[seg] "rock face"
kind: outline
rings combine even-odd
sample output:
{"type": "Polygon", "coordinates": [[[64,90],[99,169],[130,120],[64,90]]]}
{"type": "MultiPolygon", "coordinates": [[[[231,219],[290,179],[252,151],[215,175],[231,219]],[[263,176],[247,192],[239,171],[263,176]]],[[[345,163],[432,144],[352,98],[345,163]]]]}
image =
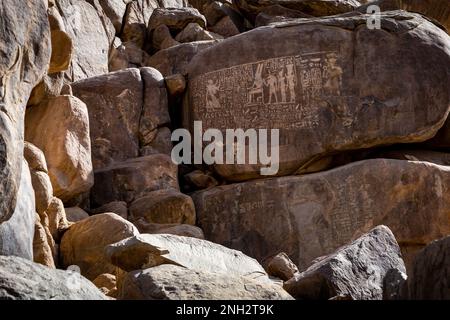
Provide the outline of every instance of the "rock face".
{"type": "Polygon", "coordinates": [[[133,159],[123,162],[115,164],[107,168],[99,170],[95,172],[95,183],[91,191],[91,202],[94,207],[99,206],[114,201],[123,201],[130,203],[139,198],[153,191],[165,189],[178,189],[177,171],[177,167],[168,155],[157,154],[133,159]]]}
{"type": "Polygon", "coordinates": [[[31,2],[23,0],[3,0],[0,5],[0,14],[2,18],[0,22],[0,73],[0,200],[0,223],[9,219],[12,215],[16,207],[17,194],[21,181],[20,176],[21,172],[23,148],[23,121],[25,106],[33,88],[41,79],[48,67],[51,55],[50,32],[44,1],[31,2]]]}
{"type": "MultiPolygon", "coordinates": [[[[302,19],[293,22],[259,28],[225,40],[196,54],[187,68],[188,78],[188,95],[185,106],[185,127],[192,130],[195,119],[202,121],[203,129],[216,128],[222,131],[229,128],[280,129],[279,157],[280,161],[279,175],[292,174],[318,157],[332,152],[371,147],[384,144],[420,142],[431,138],[443,124],[448,114],[450,102],[450,80],[448,71],[450,67],[450,39],[446,33],[420,15],[398,11],[382,13],[381,19],[382,32],[356,27],[366,23],[367,16],[355,15],[350,17],[338,16],[320,19],[302,19]],[[385,56],[390,56],[389,64],[393,67],[381,68],[377,67],[386,63],[385,56]],[[411,65],[415,66],[415,72],[411,72],[411,65]],[[434,90],[423,90],[424,86],[434,90]]],[[[260,165],[220,165],[214,166],[218,173],[228,180],[243,180],[260,177],[260,165]]]]}
{"type": "Polygon", "coordinates": [[[70,81],[74,81],[107,73],[108,71],[108,55],[110,43],[107,32],[95,8],[86,1],[72,0],[56,0],[55,2],[58,10],[62,18],[64,26],[68,35],[72,39],[74,50],[70,69],[66,72],[66,76],[70,81]]]}
{"type": "Polygon", "coordinates": [[[450,298],[450,236],[442,239],[434,241],[421,251],[417,255],[413,264],[413,268],[407,279],[405,291],[400,295],[400,299],[425,300],[449,300],[450,298]]]}
{"type": "Polygon", "coordinates": [[[423,0],[419,1],[413,0],[374,0],[365,5],[358,8],[358,11],[366,13],[368,5],[378,5],[382,11],[385,11],[402,9],[407,11],[420,13],[430,18],[434,19],[445,27],[450,34],[450,7],[446,0],[423,0]]]}
{"type": "Polygon", "coordinates": [[[139,234],[137,230],[132,224],[115,214],[111,213],[106,213],[95,215],[80,221],[73,225],[64,235],[61,242],[60,250],[62,265],[66,267],[73,265],[79,266],[81,270],[81,274],[92,281],[101,274],[106,273],[114,273],[116,268],[105,260],[104,250],[107,245],[115,243],[123,239],[139,234]]]}
{"type": "Polygon", "coordinates": [[[403,250],[412,245],[424,244],[450,233],[449,213],[450,201],[447,192],[450,180],[450,172],[448,167],[434,165],[430,163],[394,160],[374,159],[355,163],[329,171],[303,176],[267,179],[213,188],[193,194],[199,226],[204,230],[207,239],[241,251],[260,260],[283,251],[289,255],[301,270],[310,265],[313,259],[330,253],[365,232],[378,225],[386,225],[391,229],[403,250]]]}
{"type": "Polygon", "coordinates": [[[249,257],[238,251],[229,249],[220,245],[207,241],[188,237],[184,237],[166,234],[158,235],[142,234],[111,245],[106,248],[106,255],[113,264],[128,272],[135,270],[149,268],[164,264],[172,264],[184,267],[191,270],[214,273],[222,273],[231,276],[245,276],[263,281],[268,280],[267,274],[255,259],[249,257]]]}
{"type": "Polygon", "coordinates": [[[392,232],[386,226],[380,226],[375,228],[350,244],[343,247],[333,254],[326,257],[322,257],[305,271],[295,276],[284,284],[284,288],[297,299],[328,299],[338,296],[344,296],[356,300],[381,300],[383,296],[383,287],[386,274],[390,269],[396,269],[402,272],[406,272],[399,247],[392,232]]]}
{"type": "Polygon", "coordinates": [[[104,300],[106,298],[94,285],[77,273],[67,271],[51,269],[18,257],[12,257],[0,256],[0,299],[13,300],[104,300]]]}
{"type": "Polygon", "coordinates": [[[292,1],[276,0],[263,1],[261,0],[236,0],[236,5],[249,19],[254,20],[257,14],[264,10],[267,6],[280,5],[284,7],[296,10],[309,15],[318,17],[335,15],[352,11],[356,9],[360,4],[360,2],[356,0],[296,0],[292,1]]]}
{"type": "Polygon", "coordinates": [[[299,272],[297,267],[290,259],[285,252],[279,254],[272,258],[268,264],[267,269],[268,274],[279,278],[286,281],[292,278],[295,274],[299,272]]]}
{"type": "Polygon", "coordinates": [[[31,260],[33,260],[33,245],[35,218],[35,198],[29,169],[27,163],[24,161],[22,165],[21,181],[18,191],[17,203],[15,209],[11,218],[4,222],[0,223],[0,255],[12,255],[31,260]]]}
{"type": "Polygon", "coordinates": [[[137,270],[126,274],[118,294],[118,299],[147,300],[260,300],[290,300],[293,298],[288,294],[278,285],[269,283],[264,283],[241,276],[232,276],[224,274],[218,274],[191,270],[172,265],[163,265],[144,270],[137,270]]]}
{"type": "Polygon", "coordinates": [[[88,111],[85,104],[75,97],[66,95],[48,99],[42,104],[29,108],[26,115],[25,134],[26,139],[34,144],[42,150],[47,161],[49,175],[53,186],[54,195],[65,201],[69,200],[89,190],[93,183],[93,173],[91,157],[91,144],[89,134],[89,124],[88,111]]]}

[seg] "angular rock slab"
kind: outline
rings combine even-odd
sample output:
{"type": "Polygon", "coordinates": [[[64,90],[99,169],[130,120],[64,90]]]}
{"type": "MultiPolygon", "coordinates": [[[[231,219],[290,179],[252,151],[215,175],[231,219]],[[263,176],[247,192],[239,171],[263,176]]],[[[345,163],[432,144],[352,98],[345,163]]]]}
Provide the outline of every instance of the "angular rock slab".
{"type": "Polygon", "coordinates": [[[394,160],[375,159],[355,163],[329,171],[303,176],[296,176],[268,179],[223,186],[197,192],[192,195],[195,204],[198,224],[204,231],[206,239],[244,252],[260,261],[281,251],[286,252],[302,270],[311,264],[312,260],[320,256],[326,255],[377,225],[386,225],[391,229],[403,250],[410,245],[426,244],[435,239],[450,233],[450,199],[449,195],[450,177],[450,168],[429,163],[394,160]]]}
{"type": "Polygon", "coordinates": [[[0,256],[0,299],[13,300],[106,300],[106,297],[89,281],[77,273],[67,271],[52,269],[30,261],[17,257],[0,256]]]}
{"type": "Polygon", "coordinates": [[[330,256],[322,257],[305,271],[296,275],[284,284],[285,290],[298,299],[329,299],[339,295],[349,297],[353,300],[382,300],[384,280],[389,270],[394,269],[406,272],[399,247],[392,232],[386,226],[378,226],[368,233],[363,235],[352,243],[341,248],[330,256]]]}
{"type": "Polygon", "coordinates": [[[119,288],[118,299],[135,300],[292,300],[292,297],[282,289],[279,285],[268,283],[264,283],[241,276],[196,271],[172,265],[163,265],[143,270],[134,271],[126,274],[119,288]]]}
{"type": "Polygon", "coordinates": [[[8,220],[12,215],[16,206],[17,193],[20,185],[20,181],[23,149],[23,120],[25,108],[28,99],[33,88],[42,78],[49,65],[51,54],[50,29],[45,8],[44,1],[4,0],[0,4],[0,41],[0,200],[0,222],[8,220]]]}
{"type": "MultiPolygon", "coordinates": [[[[383,13],[381,17],[382,30],[370,30],[365,27],[368,15],[340,16],[318,19],[304,19],[258,28],[219,43],[196,54],[187,67],[188,79],[188,96],[184,108],[185,116],[184,127],[192,130],[195,119],[203,122],[203,129],[216,128],[225,133],[225,129],[280,129],[280,167],[278,175],[290,175],[316,157],[338,151],[365,148],[386,144],[419,142],[431,138],[443,124],[450,109],[450,39],[444,31],[418,14],[396,11],[383,13]]],[[[217,172],[229,180],[237,181],[260,177],[259,165],[215,165],[217,172]]]]}
{"type": "Polygon", "coordinates": [[[241,252],[204,240],[189,237],[185,237],[166,234],[157,235],[141,234],[110,245],[105,249],[106,255],[113,264],[124,270],[129,272],[134,270],[150,268],[163,264],[172,264],[184,267],[191,270],[214,273],[222,273],[233,276],[245,276],[260,280],[268,280],[266,273],[260,264],[254,259],[247,256],[241,252]]]}
{"type": "Polygon", "coordinates": [[[401,299],[423,300],[450,300],[450,236],[434,241],[417,254],[414,261],[412,271],[409,275],[406,283],[407,289],[400,296],[401,299]]]}

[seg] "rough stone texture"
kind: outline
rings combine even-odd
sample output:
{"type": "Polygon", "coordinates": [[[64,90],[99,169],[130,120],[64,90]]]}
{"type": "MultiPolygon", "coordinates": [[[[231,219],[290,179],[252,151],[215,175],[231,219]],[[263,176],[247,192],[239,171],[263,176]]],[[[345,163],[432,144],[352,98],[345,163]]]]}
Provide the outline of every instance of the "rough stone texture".
{"type": "Polygon", "coordinates": [[[48,227],[54,239],[59,243],[61,236],[67,229],[71,224],[67,220],[67,219],[63,202],[59,198],[53,197],[51,202],[49,206],[45,212],[48,218],[48,227]]]}
{"type": "Polygon", "coordinates": [[[67,201],[90,189],[93,184],[93,174],[91,158],[91,144],[89,134],[89,124],[88,111],[85,104],[74,96],[59,96],[45,101],[43,104],[29,108],[26,115],[25,132],[26,140],[31,142],[43,151],[47,162],[49,174],[55,195],[64,201],[67,201]]]}
{"type": "Polygon", "coordinates": [[[33,244],[33,261],[41,264],[51,268],[55,268],[55,264],[53,256],[52,250],[48,242],[49,238],[45,229],[40,220],[39,215],[36,214],[36,218],[35,222],[33,244]]]}
{"type": "Polygon", "coordinates": [[[208,40],[222,39],[224,38],[220,35],[212,33],[204,29],[197,23],[189,23],[175,38],[175,40],[184,43],[188,42],[208,40]]]}
{"type": "Polygon", "coordinates": [[[51,182],[49,177],[47,173],[40,171],[30,170],[31,172],[32,185],[34,190],[35,197],[36,211],[39,213],[45,212],[50,204],[53,197],[53,190],[51,182]]]}
{"type": "Polygon", "coordinates": [[[50,74],[65,71],[69,68],[71,61],[72,57],[73,49],[72,39],[63,31],[59,30],[52,30],[51,35],[52,49],[52,53],[48,73],[50,74]]]}
{"type": "Polygon", "coordinates": [[[93,6],[86,1],[74,0],[56,0],[56,5],[62,17],[66,32],[72,40],[74,48],[71,65],[66,74],[66,76],[70,82],[107,73],[108,71],[108,55],[110,43],[107,32],[97,11],[93,6]]]}
{"type": "Polygon", "coordinates": [[[114,72],[106,75],[94,77],[77,82],[72,85],[74,95],[86,103],[89,113],[90,130],[92,145],[92,152],[93,166],[95,170],[103,168],[111,164],[116,161],[121,161],[138,156],[139,148],[138,132],[143,102],[143,85],[140,73],[138,69],[128,69],[126,70],[114,72]]]}
{"type": "Polygon", "coordinates": [[[279,278],[286,281],[292,278],[295,274],[299,272],[297,267],[290,259],[286,253],[282,252],[273,257],[268,263],[267,268],[266,268],[269,275],[279,278]]]}
{"type": "Polygon", "coordinates": [[[31,170],[41,171],[44,172],[48,173],[48,170],[46,160],[44,155],[42,151],[37,147],[31,143],[25,141],[24,144],[24,157],[27,162],[30,169],[31,170]]]}
{"type": "Polygon", "coordinates": [[[400,298],[406,281],[407,280],[407,276],[405,272],[395,268],[387,271],[384,277],[383,286],[383,300],[396,300],[400,298]]]}
{"type": "Polygon", "coordinates": [[[450,300],[450,236],[442,239],[434,241],[417,254],[413,264],[412,270],[409,274],[406,284],[406,295],[404,290],[399,299],[426,300],[450,300]]]}
{"type": "Polygon", "coordinates": [[[228,15],[227,17],[224,17],[217,23],[213,26],[208,28],[210,29],[209,30],[224,37],[231,37],[236,35],[240,33],[239,29],[228,15]]]}
{"type": "Polygon", "coordinates": [[[105,260],[104,251],[106,246],[126,238],[139,234],[136,228],[129,222],[113,213],[106,213],[95,215],[74,224],[64,235],[61,242],[60,251],[62,265],[66,267],[73,265],[79,266],[83,275],[92,281],[101,274],[106,273],[114,273],[115,267],[105,260]]]}
{"type": "Polygon", "coordinates": [[[168,108],[168,102],[167,93],[163,76],[157,69],[147,67],[140,69],[144,86],[144,102],[141,119],[139,125],[139,134],[141,145],[144,146],[150,144],[156,136],[156,129],[161,126],[169,124],[170,120],[168,108]]]}
{"type": "Polygon", "coordinates": [[[260,12],[256,17],[255,22],[255,26],[258,27],[267,25],[271,23],[284,21],[295,18],[312,18],[308,15],[296,10],[289,9],[285,7],[278,5],[274,5],[263,8],[260,12]]]}
{"type": "Polygon", "coordinates": [[[152,41],[152,48],[155,50],[159,50],[169,48],[179,44],[179,42],[175,41],[172,36],[169,29],[166,25],[162,24],[164,25],[160,25],[153,30],[151,39],[152,41]]]}
{"type": "Polygon", "coordinates": [[[297,10],[309,15],[318,17],[323,16],[330,16],[353,11],[360,6],[360,2],[355,0],[296,0],[292,1],[280,0],[271,0],[267,1],[257,0],[236,0],[234,2],[242,13],[248,18],[253,21],[258,13],[262,11],[266,6],[279,5],[292,9],[297,10]]]}
{"type": "Polygon", "coordinates": [[[54,97],[61,95],[62,89],[64,85],[64,72],[60,72],[52,74],[45,75],[40,83],[34,87],[26,106],[32,106],[40,104],[46,99],[54,97]]]}
{"type": "Polygon", "coordinates": [[[180,74],[175,74],[165,78],[166,88],[167,86],[167,91],[170,96],[175,97],[180,96],[185,91],[186,87],[186,80],[184,76],[180,74]]]}
{"type": "Polygon", "coordinates": [[[162,265],[150,269],[134,271],[126,274],[120,287],[117,299],[150,300],[250,300],[290,300],[293,298],[288,294],[278,285],[269,283],[264,283],[247,278],[243,276],[232,276],[224,274],[218,274],[191,270],[172,265],[162,265]]]}
{"type": "Polygon", "coordinates": [[[202,230],[198,227],[192,225],[184,224],[163,224],[151,223],[147,222],[144,218],[139,218],[141,219],[133,220],[133,224],[137,227],[140,233],[153,234],[170,234],[180,236],[197,238],[198,239],[204,239],[204,234],[202,230]]]}
{"type": "Polygon", "coordinates": [[[286,252],[301,270],[310,265],[314,258],[328,254],[365,232],[378,225],[386,225],[392,230],[403,250],[419,244],[424,245],[435,239],[450,233],[450,199],[447,195],[450,182],[450,168],[429,163],[379,159],[373,159],[354,163],[325,172],[307,175],[260,180],[238,184],[222,186],[198,192],[192,195],[196,208],[198,224],[205,232],[206,239],[241,251],[260,260],[281,252],[286,252]]]}
{"type": "Polygon", "coordinates": [[[100,3],[106,15],[110,20],[114,26],[117,34],[121,33],[123,20],[127,8],[127,4],[134,0],[101,0],[100,3]]]}
{"type": "Polygon", "coordinates": [[[97,214],[111,212],[116,214],[127,220],[128,218],[128,210],[127,203],[123,201],[112,201],[114,202],[107,203],[98,208],[91,210],[92,214],[97,214]]]}
{"type": "MultiPolygon", "coordinates": [[[[386,144],[420,142],[431,138],[443,124],[448,114],[450,103],[450,39],[446,33],[420,15],[399,11],[394,11],[381,14],[381,30],[375,32],[365,27],[367,15],[340,16],[318,19],[300,19],[293,22],[262,27],[225,40],[206,50],[201,51],[192,59],[188,68],[188,98],[185,105],[185,127],[192,130],[194,120],[203,120],[203,128],[244,128],[280,129],[280,168],[277,175],[289,175],[318,158],[333,152],[366,148],[386,144]],[[391,57],[387,63],[385,56],[391,57]]],[[[220,165],[214,166],[220,175],[234,181],[260,177],[260,165],[220,165]]]]}
{"type": "Polygon", "coordinates": [[[31,180],[30,172],[27,164],[24,160],[22,166],[21,180],[18,191],[17,203],[15,209],[11,218],[4,222],[0,223],[0,255],[12,255],[24,258],[29,260],[33,260],[33,245],[35,218],[35,198],[31,180]]]}
{"type": "Polygon", "coordinates": [[[175,32],[179,32],[183,30],[187,25],[191,23],[195,23],[199,24],[202,28],[206,28],[206,19],[197,9],[193,8],[186,7],[184,8],[161,8],[155,9],[149,20],[148,25],[148,31],[151,35],[154,29],[161,25],[166,25],[171,31],[175,32]]]}
{"type": "Polygon", "coordinates": [[[65,210],[67,221],[72,222],[77,222],[85,219],[89,217],[89,214],[85,211],[82,209],[78,207],[72,207],[68,208],[65,208],[65,210]]]}
{"type": "Polygon", "coordinates": [[[447,0],[419,0],[421,1],[414,0],[376,0],[358,8],[358,11],[366,13],[368,5],[378,5],[382,11],[386,11],[402,9],[407,11],[420,13],[430,18],[435,19],[439,23],[446,28],[450,34],[450,7],[447,0]]]}
{"type": "Polygon", "coordinates": [[[126,13],[124,17],[124,22],[122,31],[121,36],[122,40],[136,43],[137,46],[142,48],[144,44],[146,37],[147,24],[153,13],[154,9],[158,7],[159,5],[157,0],[137,0],[132,2],[128,5],[126,13]]]}
{"type": "Polygon", "coordinates": [[[383,296],[383,290],[385,275],[391,269],[397,269],[402,272],[406,272],[399,247],[392,232],[386,226],[378,226],[368,233],[363,235],[352,243],[341,248],[334,253],[326,257],[322,257],[305,271],[295,276],[284,284],[285,290],[298,299],[328,299],[338,296],[347,296],[354,300],[381,300],[383,296]]]}
{"type": "Polygon", "coordinates": [[[256,260],[245,255],[241,252],[227,248],[217,244],[204,240],[188,237],[184,237],[166,234],[157,235],[145,234],[141,234],[110,245],[105,249],[106,255],[111,263],[128,272],[135,270],[149,268],[164,264],[172,264],[184,267],[193,270],[215,273],[222,273],[232,276],[245,276],[264,281],[268,281],[268,276],[262,267],[256,260]]]}
{"type": "Polygon", "coordinates": [[[165,190],[159,190],[151,192],[144,196],[132,202],[129,209],[130,213],[130,220],[135,220],[143,217],[148,223],[173,224],[188,224],[195,225],[196,216],[194,204],[191,197],[173,189],[167,189],[165,190]]]}
{"type": "Polygon", "coordinates": [[[196,55],[201,51],[218,43],[218,39],[213,41],[200,41],[182,44],[159,51],[147,60],[147,65],[156,69],[162,73],[164,77],[179,73],[183,75],[187,73],[186,69],[189,63],[195,55],[196,55]]]}
{"type": "Polygon", "coordinates": [[[12,257],[0,256],[0,299],[13,300],[103,300],[107,298],[90,282],[83,277],[76,273],[67,271],[52,269],[30,261],[17,257],[12,257]]]}
{"type": "Polygon", "coordinates": [[[144,146],[140,150],[140,156],[144,156],[156,154],[166,154],[170,156],[172,151],[173,146],[171,139],[172,134],[169,128],[165,127],[157,128],[153,139],[150,143],[144,146]]]}
{"type": "Polygon", "coordinates": [[[20,184],[20,179],[23,149],[23,117],[28,98],[33,88],[41,79],[48,67],[51,54],[50,29],[43,1],[3,0],[0,4],[0,40],[0,200],[0,223],[10,219],[16,207],[17,194],[20,184]]]}
{"type": "Polygon", "coordinates": [[[108,274],[107,273],[99,275],[96,279],[93,280],[94,285],[107,295],[110,295],[111,292],[117,290],[116,280],[116,276],[112,274],[108,274]]]}
{"type": "Polygon", "coordinates": [[[184,177],[187,181],[198,189],[205,189],[214,187],[218,185],[218,181],[211,175],[200,170],[195,170],[185,175],[184,177]]]}
{"type": "Polygon", "coordinates": [[[164,189],[178,189],[177,167],[167,155],[158,154],[132,159],[125,162],[115,164],[110,167],[96,171],[95,174],[95,183],[91,191],[91,202],[94,208],[113,201],[123,201],[130,203],[139,198],[153,191],[164,189]]]}

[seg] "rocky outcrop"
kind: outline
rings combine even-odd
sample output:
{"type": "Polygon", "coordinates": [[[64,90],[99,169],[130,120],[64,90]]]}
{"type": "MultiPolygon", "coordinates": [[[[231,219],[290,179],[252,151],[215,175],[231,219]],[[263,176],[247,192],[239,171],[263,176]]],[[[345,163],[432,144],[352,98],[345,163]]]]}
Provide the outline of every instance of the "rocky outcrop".
{"type": "Polygon", "coordinates": [[[55,270],[26,260],[18,257],[12,257],[0,256],[0,299],[13,300],[105,300],[106,298],[95,286],[82,276],[72,271],[55,270]]]}
{"type": "Polygon", "coordinates": [[[288,294],[278,285],[269,283],[264,283],[242,276],[236,276],[224,274],[219,274],[192,270],[173,265],[163,265],[156,267],[143,270],[137,270],[126,274],[119,288],[118,299],[135,300],[290,300],[293,298],[288,294]]]}
{"type": "Polygon", "coordinates": [[[198,192],[193,195],[199,225],[204,231],[207,239],[241,251],[260,260],[283,251],[287,253],[302,270],[310,265],[313,259],[330,253],[365,232],[378,225],[386,225],[391,229],[403,250],[407,250],[410,245],[425,245],[435,239],[450,233],[449,215],[450,199],[446,196],[450,177],[450,171],[447,167],[421,162],[379,159],[374,159],[354,163],[328,171],[303,176],[266,179],[217,187],[198,192]]]}
{"type": "Polygon", "coordinates": [[[25,107],[33,87],[40,81],[48,67],[50,60],[51,51],[49,23],[45,12],[46,8],[43,1],[30,2],[22,0],[6,0],[1,2],[0,7],[1,16],[0,29],[3,30],[0,35],[0,180],[0,223],[9,219],[13,215],[16,205],[21,178],[21,172],[23,148],[23,120],[25,107]]]}
{"type": "MultiPolygon", "coordinates": [[[[324,155],[345,150],[366,148],[388,144],[421,142],[433,137],[444,123],[448,113],[450,104],[448,67],[450,63],[450,41],[446,33],[420,15],[398,11],[383,13],[380,18],[383,32],[375,32],[359,25],[365,24],[368,16],[360,15],[331,17],[320,19],[304,19],[256,29],[226,40],[196,54],[187,68],[188,78],[188,98],[185,104],[185,128],[193,130],[193,121],[201,119],[204,130],[215,127],[225,133],[225,129],[279,129],[279,166],[278,175],[288,175],[296,172],[324,155]],[[385,63],[386,54],[390,57],[393,68],[378,68],[385,63]],[[416,72],[410,72],[412,63],[415,67],[416,72]],[[422,89],[431,86],[434,92],[422,89]]],[[[215,171],[228,180],[238,181],[261,177],[260,169],[266,166],[259,164],[231,165],[214,165],[215,171]]]]}
{"type": "Polygon", "coordinates": [[[383,288],[387,272],[392,269],[396,269],[402,272],[406,272],[399,247],[392,232],[386,226],[379,226],[348,245],[341,247],[334,253],[328,256],[320,258],[305,271],[296,275],[284,284],[284,288],[297,299],[328,299],[338,296],[342,296],[357,300],[381,300],[383,296],[383,288]]]}

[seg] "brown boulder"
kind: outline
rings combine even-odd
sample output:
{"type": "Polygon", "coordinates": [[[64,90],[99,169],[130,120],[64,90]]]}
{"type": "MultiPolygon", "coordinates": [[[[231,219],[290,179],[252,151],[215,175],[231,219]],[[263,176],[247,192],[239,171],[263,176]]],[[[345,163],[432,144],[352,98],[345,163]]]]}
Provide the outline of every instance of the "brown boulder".
{"type": "Polygon", "coordinates": [[[297,267],[290,259],[286,253],[282,252],[271,258],[267,265],[267,271],[269,275],[279,278],[286,281],[292,278],[295,274],[299,272],[297,267]]]}

